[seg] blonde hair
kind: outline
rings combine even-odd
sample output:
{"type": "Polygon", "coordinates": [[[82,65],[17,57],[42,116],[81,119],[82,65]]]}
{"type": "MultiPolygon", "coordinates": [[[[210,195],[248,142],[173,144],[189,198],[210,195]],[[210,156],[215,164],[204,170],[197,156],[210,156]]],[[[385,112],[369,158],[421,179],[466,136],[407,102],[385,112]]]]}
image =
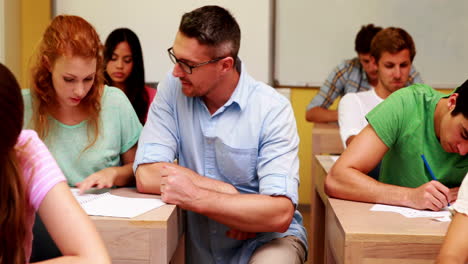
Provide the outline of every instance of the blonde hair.
{"type": "Polygon", "coordinates": [[[98,35],[93,26],[81,17],[68,15],[61,15],[54,18],[46,30],[39,45],[35,64],[32,68],[32,86],[31,90],[33,110],[31,123],[31,128],[37,131],[40,138],[44,140],[48,135],[50,127],[48,120],[48,115],[51,109],[57,105],[55,90],[52,81],[52,76],[50,69],[58,58],[65,55],[78,56],[85,58],[96,58],[96,73],[93,84],[91,88],[80,104],[83,104],[87,110],[89,115],[88,122],[88,138],[92,139],[85,150],[93,145],[96,141],[99,134],[99,115],[101,108],[100,102],[103,91],[103,61],[102,52],[103,48],[98,35]],[[93,137],[89,136],[94,133],[93,137]]]}

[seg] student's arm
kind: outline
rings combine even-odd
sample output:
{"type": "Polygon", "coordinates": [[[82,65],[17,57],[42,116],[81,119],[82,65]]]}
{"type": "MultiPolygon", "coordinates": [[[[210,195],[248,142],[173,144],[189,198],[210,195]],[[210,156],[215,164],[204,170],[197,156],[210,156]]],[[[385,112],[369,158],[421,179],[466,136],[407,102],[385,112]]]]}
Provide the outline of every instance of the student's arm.
{"type": "Polygon", "coordinates": [[[322,123],[335,122],[338,120],[338,111],[334,110],[327,109],[323,107],[318,106],[310,109],[306,112],[306,120],[310,122],[322,123]]]}
{"type": "Polygon", "coordinates": [[[235,187],[230,184],[202,176],[191,170],[178,165],[164,162],[158,162],[139,165],[136,171],[136,178],[137,190],[142,193],[161,194],[160,188],[161,186],[161,178],[167,169],[177,170],[179,173],[188,178],[199,187],[205,189],[223,193],[234,194],[238,193],[235,187]]]}
{"type": "Polygon", "coordinates": [[[392,185],[379,182],[365,174],[372,170],[383,157],[388,150],[388,148],[378,136],[372,127],[369,125],[359,134],[358,134],[334,165],[325,180],[325,189],[327,194],[333,197],[350,200],[396,205],[409,207],[419,209],[424,209],[439,210],[447,205],[448,201],[447,197],[450,197],[450,190],[438,181],[431,181],[416,188],[409,188],[392,185]]]}
{"type": "Polygon", "coordinates": [[[307,107],[306,114],[306,120],[310,122],[325,123],[330,122],[334,122],[338,121],[338,113],[336,110],[332,110],[328,109],[329,107],[335,100],[339,95],[344,93],[346,80],[348,77],[348,72],[351,68],[348,62],[344,62],[336,67],[329,75],[321,87],[319,91],[312,100],[307,107]]]}
{"type": "Polygon", "coordinates": [[[460,264],[468,262],[468,216],[464,214],[460,213],[456,213],[450,225],[436,263],[441,264],[451,264],[460,263],[460,264]]]}
{"type": "Polygon", "coordinates": [[[110,167],[104,169],[90,175],[85,180],[75,185],[79,188],[82,193],[83,192],[93,187],[100,188],[109,188],[113,186],[125,186],[131,184],[135,180],[132,168],[133,163],[135,156],[137,146],[136,144],[127,151],[121,155],[122,166],[110,167]]]}
{"type": "Polygon", "coordinates": [[[45,264],[60,263],[112,263],[105,246],[98,233],[94,225],[76,201],[65,182],[62,182],[57,184],[47,193],[39,207],[38,212],[48,231],[63,255],[64,256],[41,262],[45,264]]]}
{"type": "MultiPolygon", "coordinates": [[[[293,204],[289,198],[282,196],[271,196],[259,194],[247,194],[225,193],[198,186],[191,178],[186,175],[185,168],[175,167],[174,166],[162,168],[160,172],[161,176],[160,182],[162,198],[165,202],[177,205],[184,209],[196,212],[204,215],[233,229],[245,232],[285,232],[288,228],[292,219],[295,210],[293,204]]],[[[213,180],[211,181],[220,183],[222,182],[213,180]]]]}
{"type": "Polygon", "coordinates": [[[284,232],[289,227],[294,211],[294,207],[289,198],[283,197],[274,197],[266,195],[254,194],[249,195],[245,194],[239,194],[237,190],[231,184],[201,176],[194,172],[186,168],[173,164],[165,163],[141,164],[137,169],[136,174],[138,191],[146,193],[151,193],[162,194],[162,198],[165,202],[177,205],[184,209],[196,212],[207,216],[218,222],[226,225],[233,229],[245,232],[284,232]]]}

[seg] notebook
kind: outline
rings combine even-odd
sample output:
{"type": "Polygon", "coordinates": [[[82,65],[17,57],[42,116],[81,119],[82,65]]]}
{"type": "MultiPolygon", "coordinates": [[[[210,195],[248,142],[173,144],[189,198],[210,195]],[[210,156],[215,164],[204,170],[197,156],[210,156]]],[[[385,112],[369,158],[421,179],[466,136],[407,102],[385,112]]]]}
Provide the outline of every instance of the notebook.
{"type": "Polygon", "coordinates": [[[75,188],[71,188],[72,193],[86,213],[89,215],[100,216],[132,218],[166,204],[157,198],[131,198],[114,195],[107,191],[103,193],[87,193],[80,195],[79,193],[79,189],[75,188]]]}

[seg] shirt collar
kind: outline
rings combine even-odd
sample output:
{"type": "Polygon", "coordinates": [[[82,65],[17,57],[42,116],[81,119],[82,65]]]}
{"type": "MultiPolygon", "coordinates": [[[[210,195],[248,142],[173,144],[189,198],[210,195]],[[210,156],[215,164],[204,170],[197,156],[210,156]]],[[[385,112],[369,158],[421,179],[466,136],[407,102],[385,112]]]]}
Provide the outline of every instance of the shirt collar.
{"type": "Polygon", "coordinates": [[[243,108],[244,109],[247,104],[248,96],[249,92],[248,77],[247,73],[246,72],[245,66],[239,59],[236,63],[240,63],[239,72],[240,70],[240,75],[238,83],[234,91],[229,100],[225,103],[223,107],[226,108],[230,106],[232,104],[237,104],[242,112],[243,108]]]}

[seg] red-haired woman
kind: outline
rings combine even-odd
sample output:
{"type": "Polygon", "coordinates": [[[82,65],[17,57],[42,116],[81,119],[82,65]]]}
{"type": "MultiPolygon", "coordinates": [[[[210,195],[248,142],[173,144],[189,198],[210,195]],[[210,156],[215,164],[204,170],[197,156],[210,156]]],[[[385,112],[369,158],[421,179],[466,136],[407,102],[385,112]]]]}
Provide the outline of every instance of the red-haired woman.
{"type": "Polygon", "coordinates": [[[69,186],[78,186],[82,191],[94,187],[98,188],[127,185],[134,180],[132,166],[134,160],[137,141],[142,127],[132,106],[123,92],[119,89],[104,85],[102,47],[99,37],[92,25],[80,17],[76,16],[62,15],[55,17],[44,33],[32,72],[32,90],[24,90],[23,95],[25,106],[25,127],[34,129],[49,148],[67,178],[69,186]]]}

